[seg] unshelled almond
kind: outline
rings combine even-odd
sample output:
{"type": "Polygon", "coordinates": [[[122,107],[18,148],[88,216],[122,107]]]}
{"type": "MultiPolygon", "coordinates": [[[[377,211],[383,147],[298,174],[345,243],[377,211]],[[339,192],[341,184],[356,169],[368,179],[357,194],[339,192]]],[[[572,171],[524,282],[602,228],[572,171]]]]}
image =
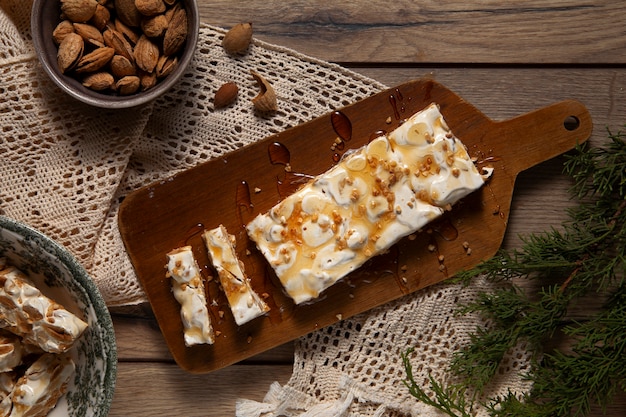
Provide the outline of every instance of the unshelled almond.
{"type": "Polygon", "coordinates": [[[136,75],[137,71],[135,66],[130,60],[125,57],[121,55],[114,55],[111,60],[110,65],[111,71],[115,77],[120,78],[130,75],[136,75]]]}
{"type": "Polygon", "coordinates": [[[114,88],[115,82],[114,77],[110,73],[104,72],[98,72],[88,75],[83,79],[82,84],[86,87],[95,91],[102,91],[114,88]]]}
{"type": "Polygon", "coordinates": [[[166,8],[166,4],[161,0],[135,0],[135,6],[140,13],[145,16],[154,16],[165,12],[166,8]]]}
{"type": "Polygon", "coordinates": [[[215,109],[223,108],[230,105],[237,99],[239,90],[238,86],[232,82],[227,82],[220,87],[216,92],[214,98],[213,104],[215,109]]]}
{"type": "Polygon", "coordinates": [[[61,11],[65,17],[75,23],[83,23],[89,21],[95,13],[98,4],[97,0],[61,0],[61,11]]]}
{"type": "Polygon", "coordinates": [[[53,32],[53,40],[58,46],[68,34],[75,32],[73,23],[69,20],[63,20],[56,26],[53,32]]]}
{"type": "Polygon", "coordinates": [[[140,88],[140,78],[137,76],[126,76],[117,81],[116,88],[117,92],[121,95],[130,95],[136,93],[140,88]]]}
{"type": "Polygon", "coordinates": [[[153,73],[144,73],[140,74],[140,82],[141,90],[144,91],[149,89],[155,86],[157,82],[157,77],[155,72],[151,72],[153,73]]]}
{"type": "Polygon", "coordinates": [[[103,33],[103,37],[105,45],[114,49],[116,54],[123,56],[130,61],[134,63],[134,59],[133,48],[126,38],[119,32],[113,29],[108,29],[103,33]]]}
{"type": "Polygon", "coordinates": [[[253,31],[252,28],[252,23],[239,23],[231,28],[224,36],[222,42],[222,46],[227,53],[233,55],[242,54],[246,52],[251,43],[253,31]]]}
{"type": "Polygon", "coordinates": [[[114,57],[115,51],[111,48],[106,46],[98,48],[91,52],[83,56],[79,61],[76,67],[75,71],[80,74],[81,73],[89,73],[94,72],[99,70],[107,64],[114,57]]]}
{"type": "Polygon", "coordinates": [[[94,14],[91,21],[95,27],[102,31],[106,28],[110,21],[111,16],[110,12],[108,8],[100,4],[99,3],[94,14]]]}
{"type": "Polygon", "coordinates": [[[115,0],[115,10],[118,17],[125,24],[131,27],[139,27],[141,22],[142,16],[135,4],[135,0],[115,0]]]}
{"type": "Polygon", "coordinates": [[[178,7],[168,24],[167,30],[165,32],[163,40],[163,54],[167,56],[173,55],[179,52],[184,44],[188,34],[188,27],[186,11],[183,7],[178,7]]]}
{"type": "Polygon", "coordinates": [[[156,74],[158,78],[164,78],[171,74],[178,65],[178,58],[175,56],[166,56],[164,55],[159,58],[156,68],[155,67],[156,74]]]}
{"type": "Polygon", "coordinates": [[[97,47],[101,47],[104,46],[104,40],[101,31],[94,26],[88,24],[80,23],[73,23],[74,31],[82,37],[84,41],[89,43],[97,47]]]}
{"type": "Polygon", "coordinates": [[[143,19],[141,24],[141,28],[144,34],[149,37],[154,38],[161,36],[164,34],[168,27],[168,21],[164,14],[160,14],[155,16],[143,19]]]}
{"type": "Polygon", "coordinates": [[[143,34],[138,41],[134,48],[133,54],[135,62],[139,69],[149,73],[153,72],[157,64],[159,57],[159,47],[151,40],[143,34]]]}
{"type": "Polygon", "coordinates": [[[66,35],[62,42],[60,44],[57,53],[57,60],[61,72],[64,73],[74,68],[82,57],[84,49],[84,42],[82,37],[74,32],[66,35]]]}
{"type": "Polygon", "coordinates": [[[141,35],[137,30],[132,28],[125,24],[119,19],[114,19],[114,28],[121,34],[133,45],[137,42],[141,35]]]}

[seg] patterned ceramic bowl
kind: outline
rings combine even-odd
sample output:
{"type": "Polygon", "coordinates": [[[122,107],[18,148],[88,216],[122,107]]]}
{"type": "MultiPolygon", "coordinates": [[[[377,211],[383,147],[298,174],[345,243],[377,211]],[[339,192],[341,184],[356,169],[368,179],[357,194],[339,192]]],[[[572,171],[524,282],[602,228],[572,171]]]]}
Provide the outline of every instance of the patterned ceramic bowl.
{"type": "Polygon", "coordinates": [[[115,337],[110,314],[99,291],[84,269],[70,253],[57,243],[30,227],[0,215],[0,257],[6,258],[10,264],[20,269],[29,276],[43,293],[86,321],[89,326],[71,350],[76,366],[76,372],[69,384],[68,392],[58,401],[56,408],[48,415],[53,417],[84,416],[107,416],[113,396],[116,377],[117,355],[115,337]]]}

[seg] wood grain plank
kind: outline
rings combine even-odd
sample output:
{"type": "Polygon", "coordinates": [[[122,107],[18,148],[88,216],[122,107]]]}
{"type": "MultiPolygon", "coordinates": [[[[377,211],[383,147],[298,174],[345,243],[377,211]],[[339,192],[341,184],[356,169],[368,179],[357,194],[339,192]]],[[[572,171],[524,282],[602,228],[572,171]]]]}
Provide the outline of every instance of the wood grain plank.
{"type": "MultiPolygon", "coordinates": [[[[121,363],[118,368],[118,378],[114,398],[109,417],[169,417],[174,416],[197,417],[214,417],[235,416],[236,401],[241,398],[257,401],[262,401],[270,386],[275,381],[283,385],[287,383],[292,374],[292,368],[284,365],[261,366],[235,365],[207,375],[189,375],[172,364],[149,363],[121,363]]],[[[605,414],[597,407],[593,408],[588,417],[621,417],[626,407],[626,395],[618,395],[613,403],[608,406],[605,414]]]]}
{"type": "Polygon", "coordinates": [[[233,2],[226,0],[201,2],[199,8],[203,22],[226,28],[240,22],[252,22],[258,39],[293,48],[300,52],[333,62],[404,63],[476,63],[523,64],[532,63],[573,64],[626,63],[626,34],[622,29],[626,3],[607,0],[598,1],[558,0],[549,2],[533,0],[467,2],[459,0],[437,1],[389,1],[374,0],[365,5],[361,2],[330,2],[322,0],[261,1],[233,2]]]}
{"type": "MultiPolygon", "coordinates": [[[[155,319],[151,318],[139,318],[112,314],[116,337],[118,357],[119,361],[142,361],[173,362],[173,358],[155,319]]],[[[287,343],[250,358],[245,362],[252,363],[268,363],[291,364],[293,360],[293,343],[287,343]]],[[[145,308],[150,308],[146,302],[145,308]]]]}
{"type": "Polygon", "coordinates": [[[235,416],[235,401],[240,398],[262,401],[270,386],[275,381],[285,385],[292,373],[292,367],[288,365],[268,365],[264,366],[248,365],[237,365],[206,375],[190,375],[173,364],[153,363],[133,363],[121,362],[118,367],[118,376],[115,394],[109,417],[147,416],[158,417],[182,416],[189,417],[214,417],[235,416]]]}

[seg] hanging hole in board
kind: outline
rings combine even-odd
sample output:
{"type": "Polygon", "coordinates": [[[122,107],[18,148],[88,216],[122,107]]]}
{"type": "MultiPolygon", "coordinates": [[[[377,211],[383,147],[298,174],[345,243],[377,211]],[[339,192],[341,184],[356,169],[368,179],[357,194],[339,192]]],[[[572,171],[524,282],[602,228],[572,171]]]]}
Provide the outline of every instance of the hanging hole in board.
{"type": "Polygon", "coordinates": [[[566,130],[571,131],[573,131],[577,129],[580,125],[580,120],[575,116],[569,116],[564,119],[564,120],[563,124],[566,130]]]}

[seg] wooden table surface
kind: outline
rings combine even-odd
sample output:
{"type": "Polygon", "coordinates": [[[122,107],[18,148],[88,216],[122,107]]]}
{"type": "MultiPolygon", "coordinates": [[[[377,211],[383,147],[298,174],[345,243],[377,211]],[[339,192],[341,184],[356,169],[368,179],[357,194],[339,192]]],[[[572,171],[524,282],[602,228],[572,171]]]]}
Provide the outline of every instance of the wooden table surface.
{"type": "MultiPolygon", "coordinates": [[[[198,0],[202,22],[226,28],[240,22],[252,22],[257,39],[288,47],[316,58],[337,63],[391,86],[425,76],[431,77],[462,96],[492,119],[506,119],[566,99],[579,99],[590,111],[594,124],[591,142],[600,145],[607,137],[607,128],[616,133],[626,122],[626,2],[611,0],[520,0],[470,2],[463,0],[424,1],[401,0],[392,2],[377,0],[339,2],[326,0],[198,0]]],[[[237,397],[262,400],[272,382],[286,383],[291,376],[293,360],[293,344],[289,343],[239,364],[209,374],[197,375],[184,372],[173,362],[148,305],[112,310],[119,352],[118,378],[110,416],[233,416],[237,397]]],[[[516,186],[510,222],[504,245],[510,248],[519,244],[519,234],[544,230],[563,221],[568,203],[568,179],[561,174],[562,159],[556,158],[522,173],[516,186]]],[[[608,410],[609,415],[624,415],[626,399],[619,398],[608,410]]],[[[585,315],[584,309],[573,313],[573,317],[585,315]]]]}

